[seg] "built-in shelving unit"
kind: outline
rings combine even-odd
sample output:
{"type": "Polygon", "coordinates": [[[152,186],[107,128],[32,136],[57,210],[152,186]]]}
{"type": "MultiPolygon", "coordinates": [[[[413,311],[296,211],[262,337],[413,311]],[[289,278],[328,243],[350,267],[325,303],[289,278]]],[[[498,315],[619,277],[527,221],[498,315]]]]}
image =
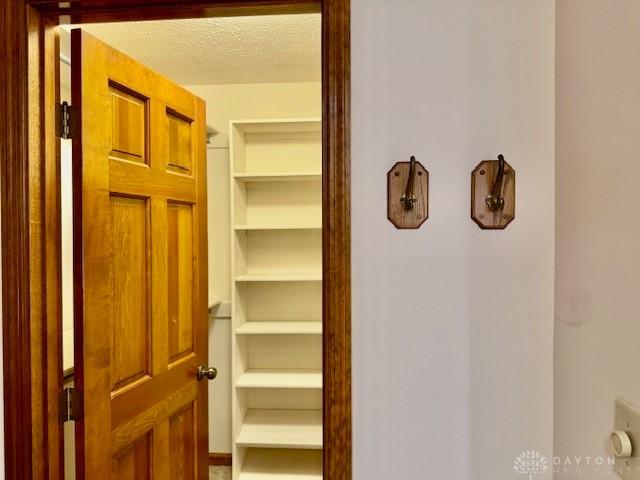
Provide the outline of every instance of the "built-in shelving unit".
{"type": "Polygon", "coordinates": [[[230,152],[232,243],[233,413],[233,480],[320,480],[322,475],[322,224],[321,123],[319,119],[231,120],[230,125],[230,152]]]}

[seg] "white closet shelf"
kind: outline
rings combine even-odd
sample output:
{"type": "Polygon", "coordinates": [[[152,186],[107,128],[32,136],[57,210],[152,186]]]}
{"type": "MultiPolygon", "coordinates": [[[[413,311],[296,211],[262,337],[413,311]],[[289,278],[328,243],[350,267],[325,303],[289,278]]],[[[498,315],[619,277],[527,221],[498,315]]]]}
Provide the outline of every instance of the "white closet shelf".
{"type": "Polygon", "coordinates": [[[230,120],[230,123],[237,127],[244,133],[290,133],[321,132],[322,128],[321,118],[278,118],[274,119],[252,119],[230,120]]]}
{"type": "Polygon", "coordinates": [[[322,459],[321,452],[308,450],[274,450],[249,449],[239,476],[240,480],[322,480],[322,459]]]}
{"type": "Polygon", "coordinates": [[[277,321],[273,322],[261,321],[256,322],[247,322],[238,327],[235,334],[242,335],[272,335],[305,334],[322,334],[322,322],[318,321],[294,322],[277,321]]]}
{"type": "Polygon", "coordinates": [[[236,231],[259,230],[321,230],[323,226],[319,223],[311,223],[307,224],[273,224],[259,225],[255,224],[251,225],[235,225],[234,228],[236,231]]]}
{"type": "Polygon", "coordinates": [[[315,272],[303,273],[294,272],[290,273],[249,273],[236,276],[236,282],[305,282],[322,281],[322,276],[321,272],[315,272]]]}
{"type": "Polygon", "coordinates": [[[237,438],[237,445],[241,447],[272,448],[311,449],[322,449],[322,411],[318,410],[248,410],[237,438]]]}
{"type": "Polygon", "coordinates": [[[296,181],[312,181],[321,180],[323,174],[319,171],[302,172],[304,171],[294,172],[290,171],[288,172],[258,172],[234,173],[234,178],[240,181],[251,182],[273,182],[296,181]]]}
{"type": "Polygon", "coordinates": [[[236,388],[271,388],[294,389],[322,389],[322,370],[301,369],[250,369],[239,377],[236,383],[236,388]]]}

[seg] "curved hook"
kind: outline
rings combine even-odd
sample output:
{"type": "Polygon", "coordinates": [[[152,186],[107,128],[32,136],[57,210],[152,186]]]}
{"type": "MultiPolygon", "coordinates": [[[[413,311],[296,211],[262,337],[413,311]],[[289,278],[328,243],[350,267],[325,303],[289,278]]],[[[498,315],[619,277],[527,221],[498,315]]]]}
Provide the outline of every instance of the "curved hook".
{"type": "Polygon", "coordinates": [[[400,200],[403,206],[406,211],[412,210],[414,206],[417,201],[415,194],[415,179],[416,161],[415,156],[411,156],[410,161],[409,174],[407,184],[405,191],[400,200]]]}
{"type": "Polygon", "coordinates": [[[485,202],[488,208],[492,211],[500,211],[504,209],[504,200],[502,193],[503,182],[505,161],[504,157],[501,153],[498,157],[498,169],[491,192],[486,198],[485,202]]]}

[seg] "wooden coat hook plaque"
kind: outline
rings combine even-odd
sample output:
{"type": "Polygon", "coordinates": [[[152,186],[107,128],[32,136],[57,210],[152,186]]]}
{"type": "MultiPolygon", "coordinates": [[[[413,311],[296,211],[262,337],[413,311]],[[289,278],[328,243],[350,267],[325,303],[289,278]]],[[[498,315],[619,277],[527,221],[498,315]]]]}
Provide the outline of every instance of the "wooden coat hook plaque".
{"type": "Polygon", "coordinates": [[[429,173],[412,155],[410,162],[397,162],[387,174],[388,186],[388,219],[399,229],[417,229],[428,219],[428,201],[429,173]]]}
{"type": "Polygon", "coordinates": [[[471,217],[478,226],[483,229],[504,229],[515,219],[515,171],[505,160],[503,155],[499,155],[497,160],[485,160],[478,164],[471,174],[471,217]]]}

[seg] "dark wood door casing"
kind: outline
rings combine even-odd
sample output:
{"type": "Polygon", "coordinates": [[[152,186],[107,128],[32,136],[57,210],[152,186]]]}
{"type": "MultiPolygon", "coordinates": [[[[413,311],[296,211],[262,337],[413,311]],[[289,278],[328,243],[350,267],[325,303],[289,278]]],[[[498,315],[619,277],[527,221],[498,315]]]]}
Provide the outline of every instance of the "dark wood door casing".
{"type": "Polygon", "coordinates": [[[4,107],[0,117],[0,205],[2,241],[2,285],[5,445],[5,479],[62,479],[60,446],[62,431],[58,423],[57,396],[61,379],[59,334],[60,311],[59,184],[59,162],[56,155],[54,100],[56,96],[56,25],[60,15],[68,15],[73,22],[184,18],[244,15],[323,12],[323,32],[322,74],[323,88],[323,297],[324,347],[323,351],[324,395],[324,477],[333,480],[351,480],[351,439],[350,204],[350,0],[72,0],[65,2],[46,0],[3,0],[0,7],[0,99],[4,107]]]}

